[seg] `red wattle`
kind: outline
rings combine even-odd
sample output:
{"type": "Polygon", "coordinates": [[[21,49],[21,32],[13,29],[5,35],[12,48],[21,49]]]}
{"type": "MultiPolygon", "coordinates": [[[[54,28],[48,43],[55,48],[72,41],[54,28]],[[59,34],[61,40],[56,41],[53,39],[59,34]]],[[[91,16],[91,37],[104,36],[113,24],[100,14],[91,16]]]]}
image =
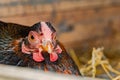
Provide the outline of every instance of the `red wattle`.
{"type": "Polygon", "coordinates": [[[50,56],[50,61],[53,62],[57,60],[58,59],[58,55],[55,53],[51,53],[50,56]]]}
{"type": "Polygon", "coordinates": [[[33,53],[33,58],[36,62],[40,62],[44,60],[44,58],[40,52],[37,52],[33,53]]]}

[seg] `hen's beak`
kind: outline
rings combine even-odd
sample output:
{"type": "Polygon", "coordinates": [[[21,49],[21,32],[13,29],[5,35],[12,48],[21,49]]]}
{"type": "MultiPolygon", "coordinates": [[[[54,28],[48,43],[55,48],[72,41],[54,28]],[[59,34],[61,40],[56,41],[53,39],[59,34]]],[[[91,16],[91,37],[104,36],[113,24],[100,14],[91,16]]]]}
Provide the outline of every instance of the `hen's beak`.
{"type": "Polygon", "coordinates": [[[43,50],[49,53],[52,53],[53,49],[53,47],[52,42],[48,41],[44,42],[43,41],[42,48],[43,50]]]}

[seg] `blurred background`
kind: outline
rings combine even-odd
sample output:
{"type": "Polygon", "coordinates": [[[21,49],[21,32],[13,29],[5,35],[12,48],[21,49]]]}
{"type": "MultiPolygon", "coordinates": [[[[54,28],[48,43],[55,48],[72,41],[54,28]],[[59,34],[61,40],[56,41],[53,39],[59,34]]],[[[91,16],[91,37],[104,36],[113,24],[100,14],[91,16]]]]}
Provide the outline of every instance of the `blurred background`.
{"type": "MultiPolygon", "coordinates": [[[[90,59],[84,55],[86,55],[85,53],[91,52],[93,47],[102,47],[102,45],[105,49],[105,55],[110,59],[118,59],[120,54],[120,0],[0,0],[0,20],[2,21],[15,23],[19,24],[26,25],[30,26],[40,21],[50,21],[55,27],[56,28],[59,40],[65,45],[66,49],[74,49],[76,54],[79,55],[79,59],[80,58],[82,63],[83,63],[87,60],[84,59],[90,59]]],[[[89,55],[91,54],[86,54],[89,55]]]]}

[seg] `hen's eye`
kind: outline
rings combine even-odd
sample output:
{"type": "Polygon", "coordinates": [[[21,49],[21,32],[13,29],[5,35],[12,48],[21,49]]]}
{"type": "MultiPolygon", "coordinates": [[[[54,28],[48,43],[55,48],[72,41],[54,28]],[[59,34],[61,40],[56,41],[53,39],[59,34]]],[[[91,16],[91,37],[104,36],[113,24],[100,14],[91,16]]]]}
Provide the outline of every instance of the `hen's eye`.
{"type": "Polygon", "coordinates": [[[29,35],[29,39],[28,37],[29,41],[35,41],[35,39],[34,35],[29,35]]]}
{"type": "Polygon", "coordinates": [[[34,44],[38,43],[39,41],[38,33],[37,33],[33,31],[31,31],[28,36],[28,39],[29,43],[33,45],[34,44]]]}
{"type": "Polygon", "coordinates": [[[34,38],[34,36],[32,34],[31,37],[32,41],[34,38]]]}

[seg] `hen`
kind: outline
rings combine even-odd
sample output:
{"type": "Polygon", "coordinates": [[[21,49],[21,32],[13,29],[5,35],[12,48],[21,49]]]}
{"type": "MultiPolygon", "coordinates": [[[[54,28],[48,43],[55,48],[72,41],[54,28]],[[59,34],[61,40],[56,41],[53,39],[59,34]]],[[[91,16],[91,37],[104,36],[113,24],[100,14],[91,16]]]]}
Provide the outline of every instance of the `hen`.
{"type": "Polygon", "coordinates": [[[62,44],[56,39],[56,31],[53,27],[49,22],[39,22],[35,24],[32,26],[25,26],[17,24],[11,23],[7,23],[0,21],[0,62],[1,64],[5,64],[19,66],[32,68],[39,69],[47,71],[52,71],[62,73],[79,75],[80,74],[78,69],[74,62],[67,52],[66,51],[62,44]]]}

